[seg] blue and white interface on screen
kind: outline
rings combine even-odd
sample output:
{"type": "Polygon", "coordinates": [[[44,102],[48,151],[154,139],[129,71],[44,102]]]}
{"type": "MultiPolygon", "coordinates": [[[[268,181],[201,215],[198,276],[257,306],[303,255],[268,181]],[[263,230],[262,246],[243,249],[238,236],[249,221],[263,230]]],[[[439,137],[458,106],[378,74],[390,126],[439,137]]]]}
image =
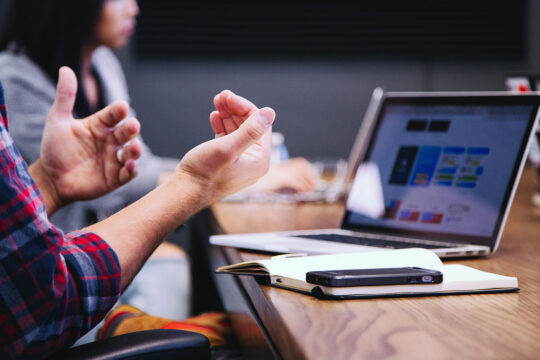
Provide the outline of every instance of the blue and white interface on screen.
{"type": "MultiPolygon", "coordinates": [[[[367,161],[378,164],[382,185],[385,208],[384,214],[377,219],[353,212],[348,219],[350,224],[419,231],[487,237],[492,236],[517,159],[534,107],[525,105],[501,106],[494,105],[482,106],[414,105],[387,104],[367,161]]],[[[348,198],[348,202],[362,201],[348,198]]]]}

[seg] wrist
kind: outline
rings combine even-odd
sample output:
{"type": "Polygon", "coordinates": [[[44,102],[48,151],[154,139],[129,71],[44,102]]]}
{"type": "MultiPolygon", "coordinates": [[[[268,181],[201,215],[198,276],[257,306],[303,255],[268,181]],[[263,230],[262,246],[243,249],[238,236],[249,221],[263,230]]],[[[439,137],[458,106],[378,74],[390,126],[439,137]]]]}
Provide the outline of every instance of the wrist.
{"type": "Polygon", "coordinates": [[[65,205],[58,193],[57,189],[53,180],[47,173],[43,167],[40,159],[29,166],[29,171],[37,185],[43,198],[47,211],[47,213],[49,216],[65,205]]]}
{"type": "Polygon", "coordinates": [[[169,187],[171,193],[181,195],[186,202],[191,205],[189,207],[195,207],[199,208],[198,210],[202,209],[212,204],[215,200],[215,194],[214,196],[215,189],[209,185],[210,181],[206,179],[204,179],[194,176],[183,170],[176,169],[163,184],[164,186],[169,187]]]}

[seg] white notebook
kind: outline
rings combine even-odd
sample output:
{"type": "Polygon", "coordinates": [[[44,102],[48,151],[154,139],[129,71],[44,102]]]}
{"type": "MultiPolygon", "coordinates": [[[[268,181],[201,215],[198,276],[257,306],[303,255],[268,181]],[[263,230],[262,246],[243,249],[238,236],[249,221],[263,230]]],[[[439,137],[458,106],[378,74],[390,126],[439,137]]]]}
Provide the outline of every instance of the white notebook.
{"type": "Polygon", "coordinates": [[[218,268],[216,273],[229,273],[233,274],[262,276],[273,286],[315,295],[320,298],[351,298],[397,296],[461,294],[501,292],[511,292],[519,290],[517,278],[499,275],[482,271],[463,265],[452,264],[444,265],[437,255],[427,249],[413,249],[391,250],[376,252],[308,256],[286,255],[277,256],[270,259],[250,261],[218,268]],[[444,274],[442,283],[434,284],[416,284],[342,287],[332,287],[317,285],[306,282],[306,273],[310,271],[340,270],[382,268],[397,268],[399,267],[417,267],[440,271],[444,274]]]}

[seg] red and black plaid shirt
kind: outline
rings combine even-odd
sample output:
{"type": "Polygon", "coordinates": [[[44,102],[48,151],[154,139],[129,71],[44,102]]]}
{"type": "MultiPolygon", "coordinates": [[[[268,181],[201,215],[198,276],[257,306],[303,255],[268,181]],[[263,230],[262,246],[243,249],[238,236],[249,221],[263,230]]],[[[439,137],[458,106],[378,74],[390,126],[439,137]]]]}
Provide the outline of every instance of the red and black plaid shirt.
{"type": "Polygon", "coordinates": [[[76,232],[65,234],[49,222],[42,196],[36,184],[30,176],[27,165],[22,158],[7,131],[8,123],[2,87],[0,83],[0,343],[1,349],[0,358],[44,358],[69,345],[99,322],[116,301],[120,293],[120,265],[114,252],[104,240],[92,233],[76,232]]]}

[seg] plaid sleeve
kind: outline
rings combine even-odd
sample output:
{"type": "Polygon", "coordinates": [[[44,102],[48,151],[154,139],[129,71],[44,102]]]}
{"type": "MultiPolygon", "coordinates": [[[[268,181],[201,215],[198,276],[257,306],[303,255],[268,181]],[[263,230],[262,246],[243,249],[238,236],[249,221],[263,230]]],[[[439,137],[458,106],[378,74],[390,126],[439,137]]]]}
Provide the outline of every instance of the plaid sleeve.
{"type": "Polygon", "coordinates": [[[103,239],[92,233],[75,232],[64,235],[62,231],[52,225],[48,220],[43,199],[24,162],[7,132],[7,118],[0,85],[0,343],[1,349],[0,358],[43,358],[62,348],[70,345],[79,337],[100,321],[116,301],[120,293],[120,266],[116,255],[103,239]]]}

